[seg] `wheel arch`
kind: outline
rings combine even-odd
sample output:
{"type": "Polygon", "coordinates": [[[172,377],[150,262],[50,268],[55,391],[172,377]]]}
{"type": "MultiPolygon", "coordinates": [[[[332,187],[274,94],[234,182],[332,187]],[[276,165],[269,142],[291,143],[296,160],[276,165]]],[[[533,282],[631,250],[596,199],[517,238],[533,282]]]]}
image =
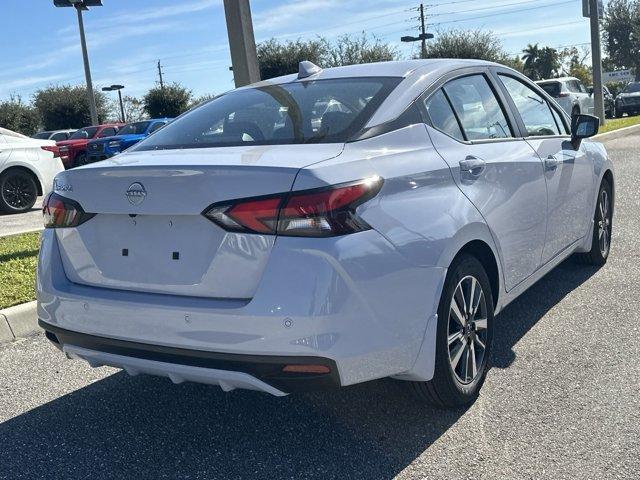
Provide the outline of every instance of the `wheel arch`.
{"type": "Polygon", "coordinates": [[[37,173],[29,167],[21,165],[13,165],[15,166],[10,166],[3,170],[0,175],[4,175],[8,172],[15,171],[21,171],[25,172],[31,176],[35,181],[37,189],[38,196],[43,196],[43,189],[42,182],[37,173]]]}
{"type": "Polygon", "coordinates": [[[492,249],[487,243],[482,240],[473,240],[464,245],[458,252],[454,258],[454,260],[463,254],[467,254],[473,256],[481,263],[487,274],[491,286],[494,309],[495,310],[498,304],[500,289],[500,279],[498,261],[492,249]]]}

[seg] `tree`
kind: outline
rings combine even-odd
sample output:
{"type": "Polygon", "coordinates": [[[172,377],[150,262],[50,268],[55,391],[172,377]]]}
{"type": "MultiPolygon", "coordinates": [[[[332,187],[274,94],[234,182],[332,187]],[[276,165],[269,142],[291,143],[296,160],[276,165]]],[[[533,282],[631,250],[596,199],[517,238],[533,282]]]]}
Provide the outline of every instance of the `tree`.
{"type": "Polygon", "coordinates": [[[539,48],[537,42],[535,45],[529,44],[523,51],[523,58],[524,64],[523,73],[533,80],[539,80],[551,78],[560,70],[561,66],[560,57],[557,50],[551,47],[547,47],[539,48]]]}
{"type": "Polygon", "coordinates": [[[21,97],[17,97],[11,96],[9,100],[0,103],[0,127],[6,128],[28,136],[36,132],[40,123],[40,119],[37,110],[33,107],[22,102],[21,97]]]}
{"type": "Polygon", "coordinates": [[[399,54],[396,48],[382,42],[376,37],[369,38],[364,33],[359,37],[353,37],[349,35],[343,35],[333,44],[325,39],[321,40],[328,54],[328,58],[323,60],[323,66],[330,67],[335,67],[339,66],[397,60],[399,58],[399,54]]]}
{"type": "Polygon", "coordinates": [[[610,61],[622,68],[630,68],[634,70],[636,80],[640,82],[640,0],[610,0],[607,5],[604,16],[603,25],[603,35],[604,45],[610,61]]]}
{"type": "Polygon", "coordinates": [[[158,86],[151,89],[143,98],[144,110],[151,118],[169,117],[175,117],[183,113],[188,110],[192,96],[192,92],[177,83],[173,83],[162,88],[158,86]]]}
{"type": "MultiPolygon", "coordinates": [[[[143,100],[126,94],[123,98],[123,106],[127,123],[131,122],[143,120],[145,116],[144,105],[143,100]]],[[[115,99],[112,109],[112,117],[115,118],[120,119],[121,115],[119,101],[115,99]]]]}
{"type": "Polygon", "coordinates": [[[586,64],[586,60],[590,55],[589,49],[585,49],[581,52],[575,47],[566,47],[558,53],[560,61],[563,75],[575,77],[579,79],[583,84],[588,86],[593,84],[592,75],[592,70],[590,66],[586,64]]]}
{"type": "Polygon", "coordinates": [[[539,50],[537,42],[535,45],[529,44],[527,46],[523,51],[522,50],[523,54],[522,58],[524,63],[523,72],[526,75],[535,80],[538,80],[536,71],[535,66],[538,60],[539,56],[539,50]]]}
{"type": "Polygon", "coordinates": [[[288,74],[297,72],[300,61],[307,60],[321,66],[327,57],[326,44],[320,39],[304,41],[299,39],[295,41],[289,41],[282,43],[273,38],[257,45],[257,54],[261,77],[263,79],[267,79],[288,74]]]}
{"type": "Polygon", "coordinates": [[[399,55],[396,49],[374,37],[367,37],[364,33],[359,37],[345,35],[332,42],[322,37],[312,40],[302,41],[304,40],[289,41],[282,43],[275,39],[271,39],[257,45],[257,53],[262,80],[298,72],[299,61],[308,60],[324,68],[346,65],[395,60],[399,59],[399,55]]]}
{"type": "MultiPolygon", "coordinates": [[[[82,86],[61,85],[63,86],[51,86],[37,91],[34,95],[34,105],[39,113],[45,130],[51,130],[71,128],[79,128],[84,126],[91,125],[91,119],[86,88],[82,86]]],[[[95,92],[95,99],[99,122],[103,122],[107,117],[108,112],[106,96],[101,92],[95,92]]]]}
{"type": "Polygon", "coordinates": [[[427,49],[426,58],[447,58],[476,59],[496,62],[520,70],[522,67],[519,59],[510,58],[504,50],[501,42],[493,32],[480,30],[461,30],[456,29],[437,33],[435,41],[430,43],[427,49]]]}

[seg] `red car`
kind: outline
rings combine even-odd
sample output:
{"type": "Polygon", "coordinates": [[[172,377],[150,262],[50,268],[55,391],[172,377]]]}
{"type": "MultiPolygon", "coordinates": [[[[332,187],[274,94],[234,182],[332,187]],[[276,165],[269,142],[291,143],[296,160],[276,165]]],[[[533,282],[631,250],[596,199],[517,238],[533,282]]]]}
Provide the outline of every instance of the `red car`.
{"type": "Polygon", "coordinates": [[[79,129],[67,140],[57,142],[60,152],[60,156],[66,169],[86,164],[87,162],[87,143],[91,140],[115,135],[123,124],[121,123],[112,123],[95,126],[90,126],[79,129]]]}

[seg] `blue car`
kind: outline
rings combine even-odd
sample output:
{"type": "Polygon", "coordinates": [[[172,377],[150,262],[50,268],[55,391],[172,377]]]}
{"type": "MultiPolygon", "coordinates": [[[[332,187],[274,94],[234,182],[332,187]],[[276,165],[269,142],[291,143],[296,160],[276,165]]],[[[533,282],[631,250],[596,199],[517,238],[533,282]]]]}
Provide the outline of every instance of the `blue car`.
{"type": "Polygon", "coordinates": [[[165,125],[171,121],[171,118],[160,118],[130,123],[126,125],[119,130],[117,135],[96,139],[89,142],[87,146],[87,156],[88,163],[91,163],[109,158],[125,150],[165,125]]]}

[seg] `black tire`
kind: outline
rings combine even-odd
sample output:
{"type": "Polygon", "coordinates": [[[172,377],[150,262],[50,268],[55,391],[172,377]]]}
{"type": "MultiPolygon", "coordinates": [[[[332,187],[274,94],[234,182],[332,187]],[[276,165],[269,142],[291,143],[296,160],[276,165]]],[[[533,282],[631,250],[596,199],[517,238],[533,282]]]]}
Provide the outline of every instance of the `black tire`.
{"type": "Polygon", "coordinates": [[[37,200],[38,192],[38,188],[35,177],[25,170],[17,169],[9,169],[0,176],[0,211],[11,214],[16,213],[22,213],[31,210],[37,200]]]}
{"type": "Polygon", "coordinates": [[[483,266],[474,256],[463,254],[455,258],[448,271],[438,309],[438,321],[436,337],[435,368],[432,380],[425,382],[411,382],[412,387],[420,400],[440,408],[459,408],[471,404],[477,397],[486,375],[491,348],[493,333],[494,308],[490,282],[483,266]],[[469,285],[464,296],[471,297],[469,278],[476,278],[475,292],[480,285],[480,293],[475,293],[473,301],[477,297],[476,313],[462,312],[466,319],[466,327],[454,317],[454,301],[459,310],[461,304],[466,302],[466,298],[461,302],[457,292],[460,285],[462,294],[465,290],[465,283],[469,285]],[[468,376],[468,369],[473,369],[473,360],[475,360],[476,376],[468,376]],[[486,325],[486,329],[480,329],[480,321],[486,325]],[[484,352],[480,351],[480,343],[484,343],[484,352]],[[455,367],[452,366],[457,356],[458,362],[455,367]],[[455,338],[457,334],[458,338],[450,343],[449,338],[455,338]],[[460,378],[464,370],[464,379],[460,378]],[[462,365],[466,350],[466,357],[462,365]]]}
{"type": "Polygon", "coordinates": [[[74,163],[74,167],[76,167],[88,164],[88,157],[86,153],[87,152],[79,152],[76,156],[74,163]]]}
{"type": "Polygon", "coordinates": [[[622,118],[624,114],[622,111],[616,108],[615,111],[615,117],[618,118],[622,118]]]}
{"type": "Polygon", "coordinates": [[[594,225],[592,237],[592,246],[589,252],[577,254],[577,259],[583,263],[597,266],[601,266],[606,263],[610,253],[612,228],[613,206],[612,188],[607,180],[603,179],[599,190],[594,217],[594,225]],[[608,205],[603,208],[602,203],[605,197],[608,205]],[[605,213],[605,218],[603,218],[603,210],[605,213]]]}

